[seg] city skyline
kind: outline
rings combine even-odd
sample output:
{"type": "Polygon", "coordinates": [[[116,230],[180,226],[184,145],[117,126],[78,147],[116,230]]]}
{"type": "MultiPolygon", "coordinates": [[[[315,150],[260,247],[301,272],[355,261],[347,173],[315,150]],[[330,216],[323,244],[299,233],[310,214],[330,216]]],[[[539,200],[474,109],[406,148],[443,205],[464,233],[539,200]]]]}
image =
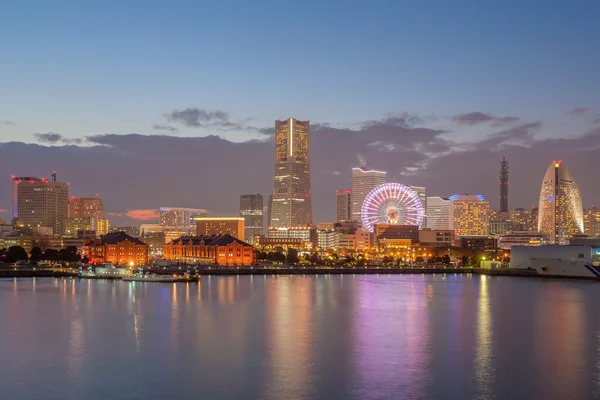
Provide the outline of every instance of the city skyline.
{"type": "MultiPolygon", "coordinates": [[[[112,225],[126,225],[155,219],[160,203],[210,209],[212,215],[234,215],[242,193],[271,193],[272,179],[273,119],[291,115],[311,122],[311,162],[314,222],[331,220],[335,206],[331,200],[334,189],[349,188],[351,167],[359,166],[388,171],[388,181],[427,188],[427,195],[446,197],[454,193],[483,193],[498,209],[497,162],[504,153],[511,164],[510,208],[536,205],[538,173],[553,159],[565,160],[578,178],[585,208],[600,204],[600,191],[590,170],[600,143],[600,108],[596,75],[600,58],[589,51],[600,28],[593,18],[600,4],[508,4],[501,7],[476,3],[457,15],[445,1],[432,5],[396,3],[374,4],[305,2],[300,11],[288,4],[258,5],[247,11],[216,2],[201,9],[190,3],[187,15],[146,2],[140,9],[133,1],[118,5],[123,12],[134,8],[125,25],[119,14],[112,11],[113,0],[98,5],[84,4],[76,9],[40,2],[33,16],[27,6],[15,1],[2,10],[6,17],[2,29],[12,41],[0,45],[5,56],[13,61],[4,67],[11,80],[3,86],[0,109],[0,176],[39,176],[40,171],[58,170],[62,179],[72,183],[73,195],[83,197],[101,193],[112,225]],[[229,182],[200,180],[199,185],[189,185],[180,175],[181,171],[208,170],[217,166],[229,182]],[[303,49],[312,55],[292,65],[278,56],[283,48],[303,49]],[[280,33],[270,22],[288,10],[299,17],[289,22],[294,28],[280,33]],[[578,19],[577,27],[562,23],[566,15],[578,19]],[[226,16],[228,24],[217,24],[209,15],[226,16]],[[404,15],[403,24],[395,23],[394,15],[404,15]],[[222,38],[216,42],[205,40],[212,35],[222,38]],[[361,31],[356,31],[356,19],[361,19],[361,31]],[[105,35],[105,26],[111,26],[111,35],[105,35]],[[161,36],[152,33],[160,25],[161,36]],[[334,16],[336,29],[330,27],[334,16]]],[[[0,210],[11,210],[9,194],[1,192],[0,210]]],[[[10,212],[3,211],[0,218],[10,220],[10,212]]]]}

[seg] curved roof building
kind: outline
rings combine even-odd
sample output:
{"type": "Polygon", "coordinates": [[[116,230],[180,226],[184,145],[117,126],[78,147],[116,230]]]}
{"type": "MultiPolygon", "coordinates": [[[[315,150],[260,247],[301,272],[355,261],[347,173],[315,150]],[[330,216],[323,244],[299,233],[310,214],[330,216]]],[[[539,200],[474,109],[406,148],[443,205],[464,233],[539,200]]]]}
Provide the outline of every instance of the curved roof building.
{"type": "Polygon", "coordinates": [[[569,169],[560,161],[553,161],[545,173],[541,187],[539,203],[538,230],[546,235],[549,243],[556,244],[568,244],[569,240],[573,235],[583,233],[584,229],[583,209],[581,197],[579,189],[569,169]]]}

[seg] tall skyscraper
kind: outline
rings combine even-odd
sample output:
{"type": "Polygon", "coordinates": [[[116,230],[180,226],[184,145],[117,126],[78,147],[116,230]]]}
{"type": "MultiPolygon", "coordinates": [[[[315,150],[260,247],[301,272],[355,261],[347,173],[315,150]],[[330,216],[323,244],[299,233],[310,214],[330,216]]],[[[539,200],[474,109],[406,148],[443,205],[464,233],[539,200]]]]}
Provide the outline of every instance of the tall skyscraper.
{"type": "Polygon", "coordinates": [[[386,183],[387,177],[387,173],[383,171],[368,170],[363,167],[356,167],[352,169],[352,220],[361,222],[361,208],[365,198],[371,190],[380,185],[386,183]]]}
{"type": "Polygon", "coordinates": [[[17,198],[17,225],[27,227],[43,227],[52,228],[53,234],[58,235],[63,235],[65,230],[65,221],[68,216],[69,201],[68,192],[68,184],[54,181],[54,176],[52,182],[46,179],[30,180],[13,181],[13,185],[19,185],[16,190],[17,198]]]}
{"type": "Polygon", "coordinates": [[[352,212],[351,214],[352,206],[352,190],[336,190],[336,222],[343,222],[352,220],[352,212]]]}
{"type": "Polygon", "coordinates": [[[580,234],[584,232],[584,223],[582,201],[579,189],[569,169],[559,160],[552,163],[548,168],[544,176],[541,188],[539,201],[538,230],[547,236],[549,243],[554,244],[568,244],[571,237],[576,234],[580,234]]]}
{"type": "Polygon", "coordinates": [[[263,223],[264,213],[263,196],[260,194],[247,194],[245,195],[241,195],[240,200],[240,216],[244,218],[244,225],[245,233],[244,235],[247,243],[255,245],[255,235],[264,235],[263,223]]]}
{"type": "Polygon", "coordinates": [[[500,170],[500,213],[509,213],[509,196],[508,192],[509,188],[509,165],[506,160],[506,156],[503,156],[503,159],[501,163],[500,170]]]}
{"type": "Polygon", "coordinates": [[[166,226],[184,228],[195,226],[195,218],[206,217],[208,213],[208,211],[204,209],[173,207],[159,207],[159,225],[166,226]]]}
{"type": "Polygon", "coordinates": [[[454,195],[449,198],[452,202],[454,219],[454,229],[457,236],[488,235],[489,211],[489,202],[485,200],[482,195],[454,195]]]}
{"type": "Polygon", "coordinates": [[[19,177],[12,175],[12,216],[13,224],[15,223],[18,217],[18,194],[19,184],[23,182],[42,182],[42,179],[35,177],[19,177]]]}
{"type": "Polygon", "coordinates": [[[293,118],[282,121],[278,119],[275,123],[275,164],[274,185],[270,226],[275,227],[286,227],[311,225],[313,221],[312,212],[312,202],[310,178],[309,139],[309,121],[299,121],[293,118]]]}
{"type": "Polygon", "coordinates": [[[427,227],[427,202],[426,189],[425,187],[413,186],[409,186],[409,188],[413,190],[418,196],[422,206],[423,210],[423,221],[421,227],[427,227]]]}
{"type": "Polygon", "coordinates": [[[448,198],[436,197],[427,197],[427,206],[426,213],[428,217],[426,227],[435,230],[454,230],[454,214],[452,202],[448,198]]]}

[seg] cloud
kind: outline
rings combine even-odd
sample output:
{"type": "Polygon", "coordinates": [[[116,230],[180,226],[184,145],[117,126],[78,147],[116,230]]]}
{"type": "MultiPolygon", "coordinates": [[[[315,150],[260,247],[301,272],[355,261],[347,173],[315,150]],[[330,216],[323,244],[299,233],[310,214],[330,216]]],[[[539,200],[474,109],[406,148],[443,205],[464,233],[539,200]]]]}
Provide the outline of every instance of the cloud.
{"type": "Polygon", "coordinates": [[[7,125],[13,125],[14,123],[12,121],[6,120],[0,120],[0,124],[7,125]]]}
{"type": "Polygon", "coordinates": [[[465,125],[472,126],[478,124],[484,123],[488,123],[492,126],[497,127],[508,125],[518,122],[520,119],[517,117],[497,117],[487,114],[480,112],[470,112],[472,113],[459,114],[453,117],[452,120],[453,121],[460,125],[465,125]]]}
{"type": "Polygon", "coordinates": [[[567,111],[567,114],[571,116],[572,117],[584,116],[587,113],[588,109],[587,107],[575,107],[567,111]]]}
{"type": "Polygon", "coordinates": [[[81,138],[70,139],[64,137],[60,134],[52,132],[46,133],[34,133],[34,137],[40,142],[46,144],[56,144],[60,143],[65,144],[80,144],[83,142],[81,138]]]}
{"type": "Polygon", "coordinates": [[[195,107],[182,110],[174,110],[164,115],[169,122],[174,122],[182,124],[183,126],[195,128],[206,127],[219,127],[225,129],[243,129],[240,123],[230,121],[229,113],[222,111],[210,111],[195,107]]]}
{"type": "Polygon", "coordinates": [[[0,209],[0,213],[5,213],[10,211],[5,209],[0,209]]]}
{"type": "Polygon", "coordinates": [[[124,214],[128,217],[136,220],[145,221],[155,220],[159,218],[159,214],[157,210],[153,209],[135,209],[133,210],[129,210],[124,214]]]}
{"type": "Polygon", "coordinates": [[[60,134],[52,132],[47,132],[49,133],[34,133],[34,137],[40,142],[44,143],[53,144],[57,143],[63,140],[63,138],[60,134]]]}
{"type": "Polygon", "coordinates": [[[158,130],[166,131],[169,132],[174,133],[178,132],[178,129],[172,126],[166,125],[159,125],[157,124],[153,126],[153,129],[158,130]]]}
{"type": "Polygon", "coordinates": [[[486,136],[481,140],[474,143],[474,147],[479,150],[483,149],[498,150],[510,145],[521,145],[525,146],[530,145],[534,142],[534,137],[542,125],[542,121],[537,121],[535,122],[521,124],[515,127],[490,134],[486,136]]]}

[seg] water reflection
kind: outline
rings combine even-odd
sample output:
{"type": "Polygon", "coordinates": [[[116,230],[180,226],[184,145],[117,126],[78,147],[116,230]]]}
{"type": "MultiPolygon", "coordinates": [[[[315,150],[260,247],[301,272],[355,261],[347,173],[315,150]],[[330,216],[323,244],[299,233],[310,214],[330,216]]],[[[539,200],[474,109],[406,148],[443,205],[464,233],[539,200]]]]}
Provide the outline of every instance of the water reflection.
{"type": "Polygon", "coordinates": [[[479,398],[487,400],[495,398],[494,389],[494,381],[495,375],[493,359],[493,330],[490,306],[489,285],[490,279],[488,276],[482,275],[479,280],[479,291],[477,313],[477,334],[475,364],[475,375],[477,382],[479,398]]]}
{"type": "Polygon", "coordinates": [[[347,399],[462,398],[498,399],[511,398],[569,399],[590,398],[600,395],[600,322],[594,304],[600,303],[600,291],[595,283],[450,275],[444,276],[397,276],[384,274],[377,276],[340,276],[204,277],[197,283],[146,283],[60,279],[0,279],[0,353],[7,362],[1,363],[2,398],[108,398],[115,393],[134,398],[153,399],[174,398],[347,399]]]}

